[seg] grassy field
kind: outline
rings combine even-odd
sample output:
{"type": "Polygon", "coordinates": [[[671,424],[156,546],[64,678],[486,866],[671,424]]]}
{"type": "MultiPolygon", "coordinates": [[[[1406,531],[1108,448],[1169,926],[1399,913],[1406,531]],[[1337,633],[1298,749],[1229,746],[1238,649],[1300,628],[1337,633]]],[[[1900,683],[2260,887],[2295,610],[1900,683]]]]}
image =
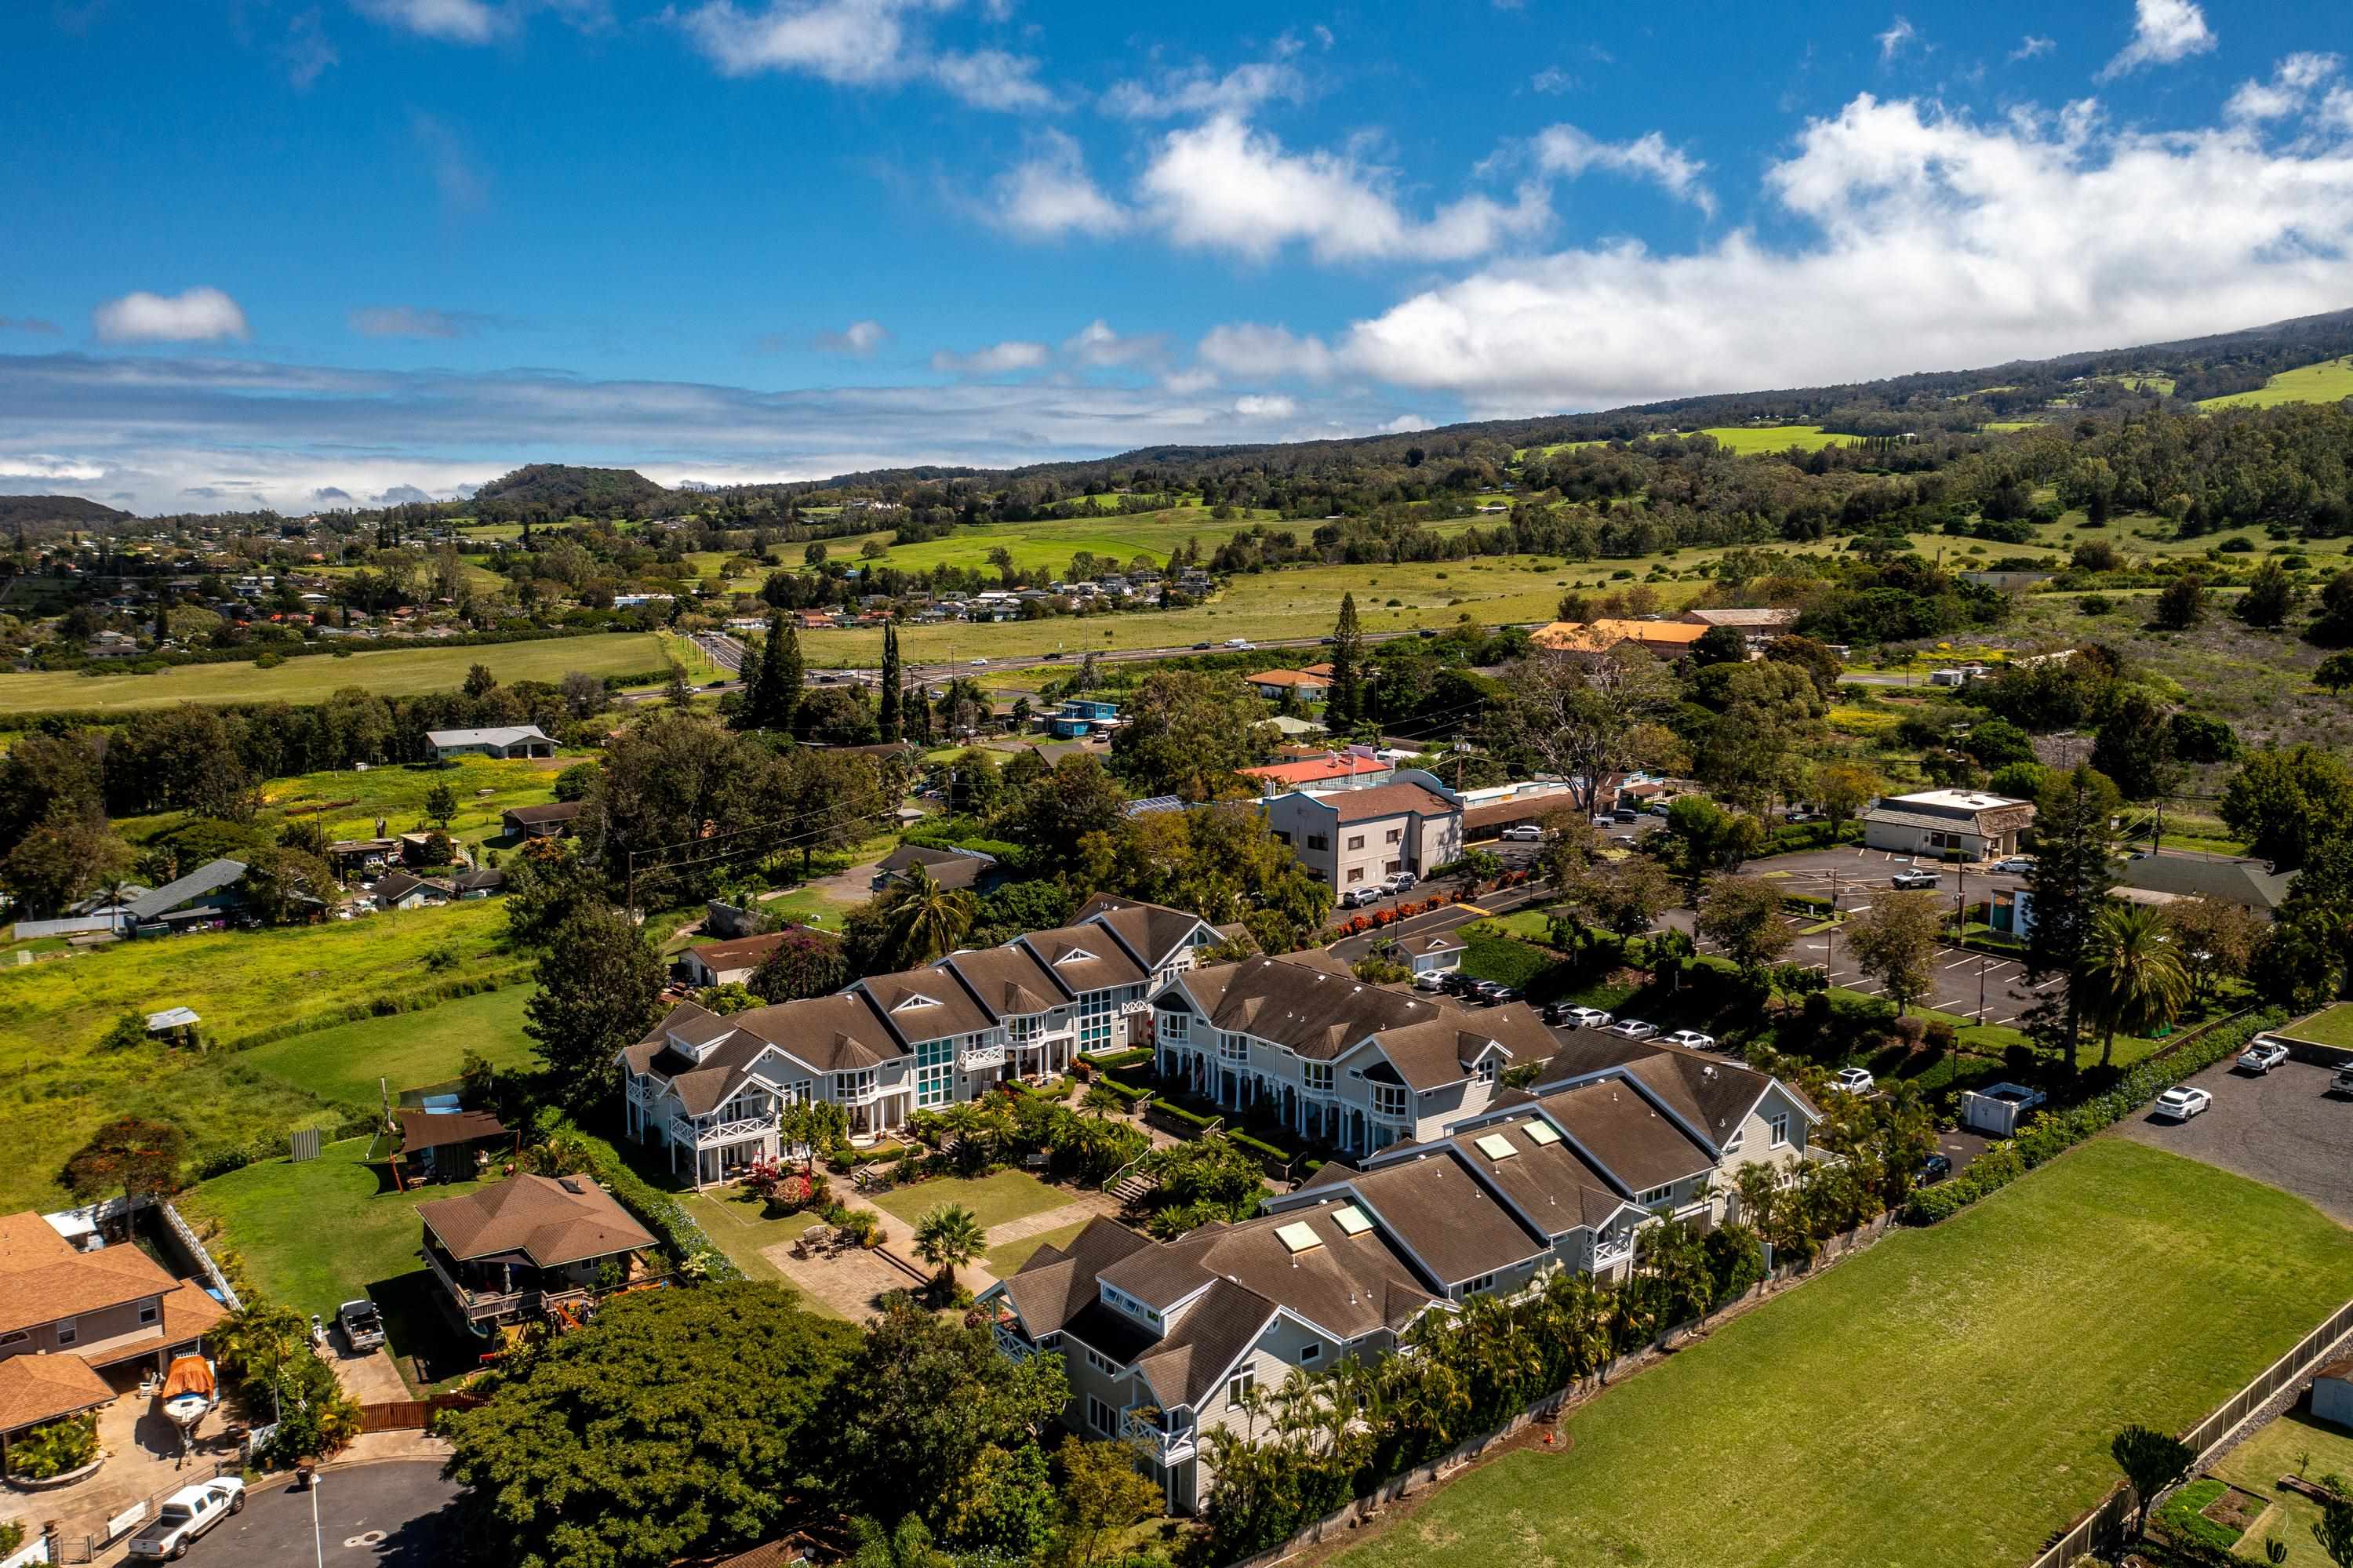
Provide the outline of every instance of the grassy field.
{"type": "Polygon", "coordinates": [[[2209,1473],[2273,1500],[2273,1511],[2258,1520],[2240,1542],[2240,1555],[2257,1562],[2264,1538],[2275,1538],[2287,1544],[2286,1568],[2330,1568],[2330,1561],[2311,1534],[2321,1510],[2314,1501],[2276,1485],[2282,1476],[2305,1475],[2315,1481],[2330,1473],[2353,1479],[2353,1434],[2303,1414],[2291,1412],[2263,1428],[2217,1463],[2209,1473]]]}
{"type": "MultiPolygon", "coordinates": [[[[465,758],[448,765],[385,765],[360,770],[331,770],[268,780],[261,787],[261,807],[287,820],[316,818],[328,840],[372,837],[376,819],[383,819],[390,833],[422,830],[432,826],[424,815],[426,795],[437,785],[448,784],[459,802],[448,830],[452,838],[469,844],[501,836],[502,812],[517,806],[551,802],[555,774],[582,758],[573,756],[549,759],[465,758]]],[[[116,827],[132,844],[143,844],[186,820],[181,812],[117,819],[116,827]]]]}
{"type": "MultiPolygon", "coordinates": [[[[199,1012],[206,1036],[231,1042],[281,1024],[332,1018],[351,1007],[420,986],[512,971],[520,962],[505,948],[505,912],[491,902],[475,902],[300,928],[150,938],[77,956],[0,969],[0,1213],[26,1206],[55,1207],[65,1196],[55,1180],[65,1158],[108,1116],[126,1113],[170,1118],[187,1129],[196,1146],[221,1144],[293,1126],[332,1126],[338,1114],[291,1077],[268,1072],[238,1052],[176,1050],[152,1044],[109,1051],[99,1044],[119,1016],[186,1004],[199,1012]]],[[[324,1065],[304,1073],[323,1080],[324,1065]]]]}
{"type": "Polygon", "coordinates": [[[2231,407],[2270,407],[2289,403],[2331,403],[2353,396],[2353,356],[2347,357],[2289,370],[2272,376],[2262,389],[2200,400],[2198,407],[2210,408],[2231,407]]]}
{"type": "Polygon", "coordinates": [[[1339,1559],[1353,1568],[1441,1568],[1536,1561],[1555,1568],[1643,1563],[1731,1568],[1816,1562],[1930,1568],[2019,1563],[2114,1483],[2109,1441],[2127,1423],[2177,1431],[2221,1402],[2353,1292],[2353,1236],[2289,1194],[2121,1139],[2098,1139],[1930,1231],[1902,1232],[1585,1406],[1562,1424],[1557,1449],[1525,1448],[1451,1485],[1401,1525],[1339,1559]]]}
{"type": "Polygon", "coordinates": [[[1071,1201],[1068,1195],[1019,1171],[1006,1171],[980,1179],[936,1178],[893,1189],[872,1199],[875,1205],[912,1225],[925,1213],[944,1204],[958,1203],[973,1211],[983,1229],[1061,1206],[1071,1201]]]}
{"type": "Polygon", "coordinates": [[[185,703],[317,702],[338,689],[353,686],[391,697],[460,687],[471,664],[483,663],[503,683],[529,679],[554,682],[574,670],[601,676],[650,672],[662,668],[666,655],[662,638],[657,633],[620,633],[469,647],[407,648],[295,658],[266,671],[249,662],[179,666],[151,675],[83,675],[69,672],[0,673],[0,714],[60,709],[127,710],[185,703]]]}
{"type": "MultiPolygon", "coordinates": [[[[2353,1048],[2353,1003],[2339,1003],[2329,1007],[2277,1033],[2300,1040],[2345,1048],[2353,1048]]],[[[2353,1470],[2348,1470],[2348,1477],[2353,1478],[2353,1470]]]]}
{"type": "Polygon", "coordinates": [[[390,1351],[398,1359],[418,1354],[447,1361],[448,1347],[462,1340],[439,1315],[430,1294],[437,1287],[420,1259],[419,1204],[473,1192],[480,1182],[453,1182],[395,1192],[388,1178],[365,1160],[370,1140],[353,1139],[326,1146],[318,1160],[297,1164],[281,1159],[256,1164],[202,1183],[178,1201],[183,1212],[201,1231],[208,1221],[220,1225],[223,1244],[256,1287],[279,1302],[332,1319],[339,1303],[367,1295],[382,1310],[390,1351]]]}
{"type": "Polygon", "coordinates": [[[410,1012],[364,1020],[290,1036],[239,1053],[237,1061],[324,1101],[370,1111],[379,1104],[379,1078],[396,1097],[404,1089],[448,1082],[456,1076],[469,1050],[480,1054],[502,1071],[533,1065],[533,1044],[523,1033],[523,1008],[534,987],[521,983],[410,1012]]]}
{"type": "MultiPolygon", "coordinates": [[[[765,1200],[743,1186],[675,1194],[719,1248],[752,1278],[782,1284],[783,1276],[762,1254],[766,1247],[795,1239],[821,1220],[814,1209],[779,1219],[765,1216],[765,1200]]],[[[818,1298],[804,1297],[803,1305],[822,1313],[828,1310],[818,1298]]]]}
{"type": "Polygon", "coordinates": [[[1850,441],[1853,437],[1827,431],[1813,424],[1767,427],[1711,427],[1700,432],[1713,437],[1727,451],[1743,455],[1785,451],[1794,446],[1809,451],[1850,441]]]}

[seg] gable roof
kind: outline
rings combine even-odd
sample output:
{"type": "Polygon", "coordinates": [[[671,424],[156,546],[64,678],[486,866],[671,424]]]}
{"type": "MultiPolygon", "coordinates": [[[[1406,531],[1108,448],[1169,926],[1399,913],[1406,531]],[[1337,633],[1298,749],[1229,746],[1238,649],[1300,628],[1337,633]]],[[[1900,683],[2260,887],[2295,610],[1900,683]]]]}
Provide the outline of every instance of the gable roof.
{"type": "Polygon", "coordinates": [[[1300,687],[1304,686],[1324,687],[1330,683],[1328,673],[1320,675],[1307,671],[1286,669],[1272,669],[1253,673],[1245,677],[1245,683],[1256,686],[1300,687]]]}
{"type": "Polygon", "coordinates": [[[997,1016],[1038,1014],[1073,1001],[1073,994],[1035,954],[1023,948],[1010,947],[961,951],[938,961],[937,967],[954,975],[986,1010],[997,1016]]]}
{"type": "Polygon", "coordinates": [[[418,1205],[418,1218],[459,1262],[510,1252],[520,1252],[537,1266],[545,1268],[655,1245],[655,1238],[588,1177],[549,1178],[521,1174],[467,1194],[418,1205]]]}
{"type": "Polygon", "coordinates": [[[1262,957],[1187,972],[1162,998],[1185,997],[1216,1027],[1270,1041],[1312,1061],[1332,1061],[1370,1037],[1407,1082],[1420,1089],[1459,1080],[1492,1044],[1500,1043],[1506,1056],[1542,1056],[1552,1038],[1524,1003],[1472,1012],[1446,1001],[1364,983],[1328,953],[1304,952],[1278,958],[1262,957]]]}
{"type": "Polygon", "coordinates": [[[1208,924],[1190,912],[1097,894],[1086,900],[1074,917],[1076,925],[1100,924],[1115,932],[1132,953],[1149,968],[1158,969],[1208,924]]]}
{"type": "Polygon", "coordinates": [[[865,994],[892,1032],[908,1044],[989,1030],[995,1026],[995,1017],[949,974],[930,967],[864,978],[853,983],[853,989],[865,994]]]}
{"type": "Polygon", "coordinates": [[[509,808],[502,813],[503,817],[528,825],[537,825],[572,821],[580,815],[585,809],[585,801],[574,800],[551,802],[509,808]]]}
{"type": "Polygon", "coordinates": [[[1130,953],[1115,930],[1101,925],[1082,924],[1028,934],[1018,941],[1030,951],[1071,991],[1081,992],[1143,983],[1151,973],[1135,955],[1130,953]]]}
{"type": "Polygon", "coordinates": [[[747,968],[755,968],[797,931],[797,927],[783,930],[691,946],[679,956],[682,959],[690,955],[712,972],[747,968]]]}
{"type": "Polygon", "coordinates": [[[454,891],[450,884],[437,878],[420,877],[404,871],[396,871],[380,877],[372,889],[372,896],[381,901],[396,901],[420,889],[447,895],[454,891]]]}
{"type": "Polygon", "coordinates": [[[1414,812],[1429,817],[1442,817],[1458,813],[1460,806],[1419,785],[1400,782],[1310,797],[1334,807],[1339,823],[1346,824],[1414,812]]]}
{"type": "Polygon", "coordinates": [[[78,1251],[37,1213],[29,1211],[0,1216],[0,1332],[11,1332],[168,1293],[178,1282],[136,1246],[116,1245],[88,1253],[78,1251]]]}
{"type": "Polygon", "coordinates": [[[70,1353],[16,1355],[0,1361],[0,1433],[111,1404],[117,1396],[111,1386],[82,1357],[70,1353]]]}
{"type": "Polygon", "coordinates": [[[2118,874],[2121,885],[2137,889],[2188,896],[2206,896],[2269,915],[2284,902],[2296,873],[2275,873],[2263,862],[2242,859],[2211,859],[2178,853],[2147,855],[2126,863],[2118,874]]]}
{"type": "Polygon", "coordinates": [[[460,1145],[489,1138],[507,1136],[509,1129],[492,1113],[482,1111],[432,1112],[420,1108],[403,1108],[396,1113],[401,1131],[402,1153],[460,1145]]]}
{"type": "Polygon", "coordinates": [[[1394,772],[1393,766],[1375,759],[1346,755],[1336,755],[1238,769],[1240,776],[1293,788],[1337,779],[1387,776],[1394,772]]]}

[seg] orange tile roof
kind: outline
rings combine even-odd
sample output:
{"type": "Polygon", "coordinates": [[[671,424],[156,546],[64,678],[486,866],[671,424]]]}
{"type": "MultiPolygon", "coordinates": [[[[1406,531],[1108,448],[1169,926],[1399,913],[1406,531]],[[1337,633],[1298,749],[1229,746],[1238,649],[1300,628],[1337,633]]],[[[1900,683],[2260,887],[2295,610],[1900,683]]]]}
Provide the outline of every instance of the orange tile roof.
{"type": "Polygon", "coordinates": [[[1305,760],[1240,769],[1241,775],[1283,785],[1298,786],[1351,778],[1393,773],[1392,766],[1366,758],[1349,756],[1328,756],[1305,760]]]}
{"type": "Polygon", "coordinates": [[[0,1215],[0,1332],[14,1331],[171,1292],[178,1282],[134,1245],[111,1246],[94,1253],[79,1253],[36,1213],[0,1215]]]}
{"type": "Polygon", "coordinates": [[[8,1432],[111,1403],[116,1397],[111,1385],[79,1356],[69,1353],[21,1354],[0,1361],[0,1432],[8,1432]]]}

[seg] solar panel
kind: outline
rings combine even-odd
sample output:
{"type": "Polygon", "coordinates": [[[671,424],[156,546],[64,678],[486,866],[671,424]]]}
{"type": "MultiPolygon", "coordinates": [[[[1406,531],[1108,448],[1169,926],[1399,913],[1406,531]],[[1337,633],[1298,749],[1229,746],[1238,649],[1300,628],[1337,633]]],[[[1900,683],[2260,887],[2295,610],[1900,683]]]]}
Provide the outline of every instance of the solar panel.
{"type": "Polygon", "coordinates": [[[1361,1210],[1353,1204],[1344,1204],[1332,1211],[1333,1221],[1346,1234],[1352,1236],[1364,1234],[1373,1228],[1372,1222],[1361,1210]]]}
{"type": "Polygon", "coordinates": [[[1500,1134],[1489,1134],[1476,1139],[1476,1147],[1491,1158],[1498,1160],[1515,1157],[1518,1151],[1507,1138],[1500,1134]]]}
{"type": "Polygon", "coordinates": [[[1278,1228],[1276,1235],[1292,1254],[1297,1254],[1322,1245],[1322,1240],[1309,1224],[1303,1221],[1288,1224],[1278,1228]]]}
{"type": "Polygon", "coordinates": [[[1522,1130],[1530,1141],[1539,1146],[1547,1146],[1560,1141],[1560,1134],[1546,1122],[1535,1121],[1525,1125],[1522,1130]]]}

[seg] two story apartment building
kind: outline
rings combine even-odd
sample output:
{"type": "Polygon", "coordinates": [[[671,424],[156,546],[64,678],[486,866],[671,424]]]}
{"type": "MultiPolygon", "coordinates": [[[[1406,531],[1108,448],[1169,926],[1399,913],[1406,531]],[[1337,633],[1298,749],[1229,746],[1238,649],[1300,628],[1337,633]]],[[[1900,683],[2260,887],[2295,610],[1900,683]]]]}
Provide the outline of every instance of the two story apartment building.
{"type": "Polygon", "coordinates": [[[844,1107],[854,1139],[868,1140],[902,1126],[913,1112],[974,1099],[1008,1076],[1046,1078],[1065,1072],[1076,1054],[1146,1043],[1152,1027],[1149,995],[1192,965],[1196,951],[1219,940],[1212,927],[1182,911],[1098,896],[1070,927],[1028,934],[998,948],[955,953],[923,968],[860,980],[839,993],[719,1015],[690,1002],[674,1009],[645,1040],[622,1050],[625,1125],[631,1138],[667,1145],[674,1171],[683,1157],[695,1186],[731,1180],[755,1162],[782,1157],[780,1115],[788,1106],[820,1099],[844,1107]]]}
{"type": "Polygon", "coordinates": [[[1337,891],[1377,884],[1402,870],[1425,877],[1436,867],[1461,859],[1463,844],[1462,806],[1456,793],[1426,769],[1403,769],[1388,783],[1356,789],[1297,790],[1270,797],[1263,802],[1271,830],[1310,874],[1337,891]]]}
{"type": "Polygon", "coordinates": [[[1250,1391],[1279,1387],[1294,1369],[1318,1372],[1345,1358],[1388,1354],[1424,1313],[1454,1311],[1473,1296],[1515,1296],[1564,1269],[1622,1280],[1638,1255],[1641,1230],[1668,1215],[1712,1224],[1728,1210],[1731,1170],[1752,1159],[1788,1164],[1805,1158],[1817,1113],[1802,1096],[1768,1075],[1691,1053],[1578,1032],[1568,1038],[1534,1088],[1500,1095],[1426,1139],[1387,1145],[1355,1169],[1335,1160],[1301,1190],[1268,1200],[1261,1215],[1234,1225],[1210,1225],[1164,1245],[1099,1220],[1064,1247],[1048,1245],[982,1298],[1007,1355],[1060,1354],[1071,1389],[1064,1419],[1074,1430],[1135,1442],[1174,1512],[1197,1510],[1214,1483],[1205,1435],[1246,1426],[1250,1391]]]}

